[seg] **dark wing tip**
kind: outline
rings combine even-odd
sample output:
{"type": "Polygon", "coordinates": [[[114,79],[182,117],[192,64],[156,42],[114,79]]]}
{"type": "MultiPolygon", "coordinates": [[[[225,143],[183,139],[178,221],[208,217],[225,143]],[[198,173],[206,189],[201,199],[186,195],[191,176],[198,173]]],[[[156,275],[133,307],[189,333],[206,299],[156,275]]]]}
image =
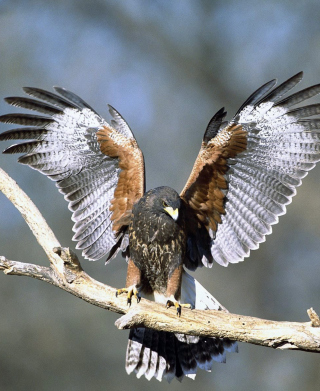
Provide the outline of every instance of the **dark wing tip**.
{"type": "Polygon", "coordinates": [[[26,153],[28,153],[34,148],[38,146],[38,141],[32,141],[28,142],[25,142],[11,145],[2,152],[5,154],[26,153]]]}
{"type": "Polygon", "coordinates": [[[16,113],[18,114],[7,114],[0,116],[0,122],[5,123],[11,124],[15,124],[31,126],[45,126],[53,122],[54,122],[54,120],[48,117],[41,116],[30,114],[22,114],[16,113]]]}
{"type": "Polygon", "coordinates": [[[112,112],[117,112],[118,113],[116,109],[110,104],[107,104],[109,111],[109,112],[112,116],[112,112]]]}
{"type": "Polygon", "coordinates": [[[300,81],[302,80],[304,73],[305,72],[301,71],[299,72],[290,79],[300,79],[300,81]]]}
{"type": "Polygon", "coordinates": [[[212,117],[207,126],[205,133],[203,137],[203,141],[207,143],[208,142],[214,137],[216,136],[219,130],[223,120],[225,117],[227,113],[223,107],[212,117]]]}
{"type": "Polygon", "coordinates": [[[109,112],[112,117],[111,124],[115,129],[128,138],[133,139],[135,139],[134,135],[131,129],[125,120],[122,116],[112,105],[108,104],[109,112]]]}
{"type": "Polygon", "coordinates": [[[13,106],[23,108],[30,110],[32,110],[52,116],[64,113],[62,109],[61,109],[40,101],[28,98],[13,96],[15,97],[7,97],[3,100],[7,103],[13,106]]]}
{"type": "Polygon", "coordinates": [[[257,106],[262,103],[270,101],[276,103],[289,91],[292,89],[302,80],[303,76],[303,72],[302,71],[298,73],[291,77],[287,80],[271,90],[270,92],[263,96],[261,98],[259,101],[255,102],[256,107],[257,106]]]}
{"type": "Polygon", "coordinates": [[[56,86],[53,86],[54,90],[69,101],[76,105],[78,108],[83,109],[88,109],[97,114],[97,112],[88,104],[81,98],[79,96],[72,92],[64,88],[56,86]]]}
{"type": "Polygon", "coordinates": [[[27,128],[23,128],[13,129],[0,133],[0,141],[12,140],[21,139],[36,139],[40,137],[44,134],[48,132],[48,130],[44,128],[25,127],[27,128]]]}
{"type": "Polygon", "coordinates": [[[277,83],[277,79],[273,79],[263,85],[258,89],[252,93],[249,97],[241,106],[235,115],[235,119],[239,114],[245,107],[250,105],[253,106],[255,105],[269,93],[269,91],[273,89],[277,83]]]}

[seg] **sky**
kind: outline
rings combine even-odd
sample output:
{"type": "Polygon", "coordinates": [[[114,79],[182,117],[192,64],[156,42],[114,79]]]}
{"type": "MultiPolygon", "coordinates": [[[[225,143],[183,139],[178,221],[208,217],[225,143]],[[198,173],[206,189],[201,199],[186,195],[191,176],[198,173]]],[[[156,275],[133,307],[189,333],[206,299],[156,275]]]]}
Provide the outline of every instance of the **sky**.
{"type": "MultiPolygon", "coordinates": [[[[32,86],[51,90],[54,85],[62,86],[78,94],[108,120],[107,103],[113,105],[129,123],[145,156],[147,189],[166,184],[179,191],[183,188],[198,152],[204,131],[211,117],[222,107],[227,108],[229,120],[255,88],[276,77],[280,83],[301,70],[306,74],[299,89],[320,82],[320,3],[316,1],[208,1],[177,0],[173,2],[137,0],[118,1],[96,0],[46,0],[1,0],[0,5],[0,97],[20,95],[24,86],[32,86]]],[[[123,368],[128,332],[116,330],[114,323],[116,315],[92,306],[47,284],[30,279],[0,275],[0,374],[0,390],[17,391],[29,388],[46,390],[127,389],[168,388],[167,384],[128,376],[123,368]]],[[[287,213],[273,229],[274,233],[245,262],[225,268],[218,265],[209,270],[202,269],[194,275],[230,312],[276,320],[308,322],[306,310],[312,306],[320,312],[320,271],[319,166],[305,179],[287,213]]],[[[173,390],[205,389],[224,390],[314,390],[320,387],[320,358],[314,354],[278,351],[251,345],[240,344],[238,354],[228,354],[226,364],[216,364],[211,374],[199,372],[195,382],[187,379],[181,384],[174,380],[169,387],[173,390]]],[[[17,156],[0,155],[0,167],[9,173],[35,202],[62,244],[73,249],[71,220],[67,205],[51,181],[29,168],[16,163],[17,156]]],[[[0,254],[14,260],[47,265],[48,261],[19,214],[4,196],[0,194],[0,254]]],[[[106,268],[103,261],[93,263],[81,259],[82,266],[93,277],[112,286],[121,287],[125,282],[126,263],[118,258],[106,268]]],[[[0,114],[16,111],[0,100],[0,114]]],[[[1,125],[1,132],[10,129],[9,125],[1,125]]],[[[11,144],[2,142],[1,151],[11,144]]]]}

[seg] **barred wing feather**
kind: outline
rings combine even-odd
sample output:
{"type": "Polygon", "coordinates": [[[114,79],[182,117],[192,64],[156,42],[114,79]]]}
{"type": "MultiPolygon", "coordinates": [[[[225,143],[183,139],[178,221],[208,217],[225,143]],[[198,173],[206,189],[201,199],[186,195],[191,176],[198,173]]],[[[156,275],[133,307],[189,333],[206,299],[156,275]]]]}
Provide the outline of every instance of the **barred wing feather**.
{"type": "MultiPolygon", "coordinates": [[[[197,213],[198,217],[206,226],[212,238],[211,252],[213,259],[224,266],[241,261],[249,256],[250,250],[258,248],[259,244],[265,240],[265,236],[272,232],[271,225],[278,222],[278,216],[285,214],[286,208],[296,193],[296,187],[300,185],[301,181],[320,159],[320,119],[307,118],[320,113],[320,103],[296,108],[291,107],[320,93],[320,84],[310,87],[284,98],[282,97],[302,79],[302,71],[274,89],[275,81],[267,83],[254,93],[250,97],[227,126],[221,125],[216,133],[208,137],[209,126],[205,134],[201,149],[189,179],[181,195],[197,213]],[[210,178],[204,178],[203,173],[210,166],[212,174],[210,178]]],[[[203,262],[208,266],[212,266],[205,258],[203,262]]]]}
{"type": "MultiPolygon", "coordinates": [[[[114,119],[111,126],[78,96],[62,88],[54,87],[59,95],[36,88],[27,87],[23,90],[33,98],[11,97],[5,99],[11,105],[39,112],[45,115],[21,114],[8,114],[0,117],[1,122],[18,124],[26,127],[6,131],[0,135],[0,140],[12,140],[19,139],[30,140],[7,148],[4,153],[24,153],[18,160],[41,172],[56,182],[57,187],[69,204],[69,209],[73,212],[72,216],[75,234],[73,239],[78,242],[77,248],[82,249],[85,257],[92,260],[100,259],[113,249],[113,256],[120,249],[124,251],[128,243],[125,237],[126,222],[124,218],[130,211],[136,197],[140,198],[144,192],[143,158],[130,129],[119,113],[111,107],[110,112],[114,119]],[[128,199],[118,210],[116,219],[112,207],[112,202],[115,209],[117,201],[113,199],[121,177],[121,165],[127,154],[132,155],[132,150],[137,151],[131,172],[136,175],[136,187],[134,192],[129,195],[118,192],[118,196],[128,199]],[[101,151],[101,145],[110,144],[114,147],[112,156],[101,151]],[[129,146],[120,143],[130,140],[129,146]],[[100,140],[97,134],[104,138],[104,142],[100,140]],[[117,143],[119,134],[123,138],[117,143]]],[[[125,191],[122,183],[121,192],[125,191]]]]}

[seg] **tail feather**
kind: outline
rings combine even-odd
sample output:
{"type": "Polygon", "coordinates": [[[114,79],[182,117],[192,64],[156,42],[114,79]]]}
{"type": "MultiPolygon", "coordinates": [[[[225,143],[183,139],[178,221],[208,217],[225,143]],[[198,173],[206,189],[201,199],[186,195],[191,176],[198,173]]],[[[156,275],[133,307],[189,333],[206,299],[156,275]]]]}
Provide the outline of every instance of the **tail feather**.
{"type": "Polygon", "coordinates": [[[143,346],[141,350],[140,358],[139,363],[140,364],[136,369],[136,374],[137,378],[139,378],[146,373],[147,369],[149,368],[150,362],[150,348],[143,346]]]}
{"type": "Polygon", "coordinates": [[[137,329],[132,329],[131,328],[127,347],[126,358],[126,370],[128,374],[132,373],[138,366],[140,362],[141,353],[142,347],[143,337],[146,329],[142,328],[135,328],[137,329]]]}
{"type": "Polygon", "coordinates": [[[164,375],[164,376],[169,383],[171,382],[174,377],[176,377],[179,379],[182,375],[182,371],[180,367],[181,366],[177,367],[176,352],[175,343],[175,339],[174,334],[165,332],[161,332],[160,343],[165,340],[165,348],[164,357],[166,361],[166,369],[164,375]]]}
{"type": "Polygon", "coordinates": [[[160,381],[161,381],[163,376],[165,373],[167,368],[166,353],[166,340],[167,339],[163,338],[163,334],[164,333],[161,332],[157,333],[153,333],[158,335],[154,338],[157,338],[157,351],[156,349],[157,357],[157,368],[155,374],[156,379],[160,381]]]}
{"type": "Polygon", "coordinates": [[[198,345],[196,344],[181,343],[180,341],[176,341],[177,349],[177,353],[176,351],[178,361],[179,361],[183,374],[184,375],[190,377],[195,376],[197,371],[197,362],[193,350],[193,348],[198,345]]]}
{"type": "MultiPolygon", "coordinates": [[[[149,359],[148,366],[145,372],[145,376],[149,381],[153,376],[157,377],[156,376],[159,372],[158,368],[160,367],[158,351],[159,335],[158,333],[152,333],[152,338],[150,350],[150,354],[149,359]]],[[[165,368],[165,361],[163,367],[163,372],[165,368]]]]}
{"type": "MultiPolygon", "coordinates": [[[[222,362],[226,362],[226,351],[231,352],[238,352],[237,343],[227,338],[217,338],[203,337],[181,334],[176,334],[143,328],[130,329],[126,358],[126,370],[128,374],[135,372],[138,378],[144,375],[149,381],[153,377],[160,381],[164,378],[170,383],[175,376],[180,382],[185,376],[194,379],[196,375],[198,367],[206,371],[210,372],[212,367],[213,361],[222,362]]],[[[181,302],[191,304],[194,308],[201,309],[213,309],[227,311],[201,284],[184,271],[182,278],[181,302]]]]}

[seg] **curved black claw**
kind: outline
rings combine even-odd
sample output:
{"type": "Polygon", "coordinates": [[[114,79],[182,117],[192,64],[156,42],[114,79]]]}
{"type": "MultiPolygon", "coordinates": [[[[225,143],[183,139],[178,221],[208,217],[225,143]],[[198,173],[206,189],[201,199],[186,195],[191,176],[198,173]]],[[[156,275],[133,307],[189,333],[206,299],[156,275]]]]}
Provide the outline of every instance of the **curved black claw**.
{"type": "Polygon", "coordinates": [[[131,306],[132,301],[132,297],[133,295],[136,299],[138,304],[140,302],[141,298],[139,295],[139,292],[136,286],[130,286],[130,287],[118,289],[116,291],[116,297],[121,294],[123,293],[127,293],[127,305],[130,306],[131,306]]]}
{"type": "Polygon", "coordinates": [[[179,317],[181,316],[181,311],[182,307],[190,309],[192,309],[192,305],[190,304],[181,304],[179,303],[175,300],[167,300],[166,307],[167,309],[173,306],[176,307],[176,312],[179,317]]]}
{"type": "Polygon", "coordinates": [[[181,317],[181,306],[177,301],[167,300],[166,307],[167,309],[173,306],[176,307],[176,312],[177,316],[181,317]]]}

